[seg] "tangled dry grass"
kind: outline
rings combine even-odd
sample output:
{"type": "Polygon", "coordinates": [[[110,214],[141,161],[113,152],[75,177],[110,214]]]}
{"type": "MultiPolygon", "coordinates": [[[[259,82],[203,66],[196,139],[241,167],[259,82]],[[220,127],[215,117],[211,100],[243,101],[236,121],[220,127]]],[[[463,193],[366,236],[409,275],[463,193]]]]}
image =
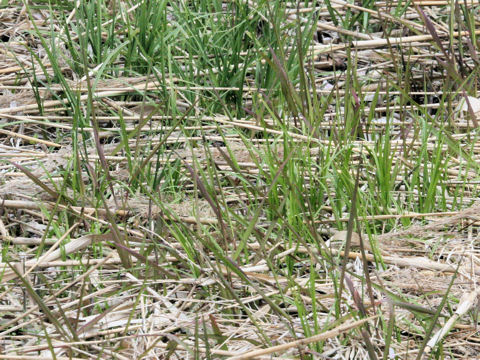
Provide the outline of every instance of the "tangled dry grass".
{"type": "Polygon", "coordinates": [[[162,20],[152,21],[153,11],[144,1],[99,1],[49,7],[40,2],[0,1],[0,233],[2,256],[0,267],[0,359],[188,359],[192,358],[273,359],[364,359],[477,358],[480,341],[477,329],[480,263],[477,257],[480,225],[478,114],[478,2],[427,1],[354,3],[336,0],[310,3],[220,2],[154,2],[162,20]],[[219,43],[239,27],[242,48],[219,43]],[[143,47],[141,36],[153,38],[152,52],[143,47]],[[134,20],[142,16],[151,23],[145,30],[134,20]],[[148,55],[157,62],[146,66],[142,59],[148,55]],[[188,40],[207,41],[195,48],[188,40]],[[236,59],[219,65],[214,59],[236,59]],[[277,25],[272,15],[283,17],[277,25]],[[274,40],[264,43],[268,33],[274,40]]]}

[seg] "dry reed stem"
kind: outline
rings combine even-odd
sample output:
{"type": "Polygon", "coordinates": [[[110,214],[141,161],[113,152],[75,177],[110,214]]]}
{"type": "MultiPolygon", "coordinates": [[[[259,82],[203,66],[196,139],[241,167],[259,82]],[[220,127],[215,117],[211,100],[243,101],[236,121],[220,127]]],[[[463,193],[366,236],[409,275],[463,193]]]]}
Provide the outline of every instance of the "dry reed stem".
{"type": "Polygon", "coordinates": [[[234,360],[239,360],[254,359],[259,356],[268,355],[274,353],[278,353],[286,351],[292,348],[297,348],[302,347],[311,343],[317,342],[331,338],[339,335],[351,329],[359,327],[363,325],[369,321],[378,318],[378,314],[370,317],[353,322],[344,324],[333,329],[320,334],[315,335],[311,337],[302,339],[295,341],[275,346],[269,348],[250,351],[246,353],[239,355],[234,356],[229,359],[234,360]]]}

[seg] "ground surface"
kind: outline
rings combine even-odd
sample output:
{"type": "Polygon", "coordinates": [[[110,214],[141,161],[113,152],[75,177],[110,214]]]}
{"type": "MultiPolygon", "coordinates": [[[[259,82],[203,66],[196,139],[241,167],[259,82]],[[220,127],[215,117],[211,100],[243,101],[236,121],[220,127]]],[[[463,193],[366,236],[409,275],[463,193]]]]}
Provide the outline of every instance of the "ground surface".
{"type": "Polygon", "coordinates": [[[0,265],[0,359],[185,359],[196,358],[277,359],[348,359],[475,358],[479,352],[480,336],[477,331],[480,264],[477,257],[480,225],[479,58],[479,1],[349,2],[338,0],[312,2],[254,1],[129,1],[25,2],[4,0],[0,2],[0,234],[2,257],[0,265]]]}

